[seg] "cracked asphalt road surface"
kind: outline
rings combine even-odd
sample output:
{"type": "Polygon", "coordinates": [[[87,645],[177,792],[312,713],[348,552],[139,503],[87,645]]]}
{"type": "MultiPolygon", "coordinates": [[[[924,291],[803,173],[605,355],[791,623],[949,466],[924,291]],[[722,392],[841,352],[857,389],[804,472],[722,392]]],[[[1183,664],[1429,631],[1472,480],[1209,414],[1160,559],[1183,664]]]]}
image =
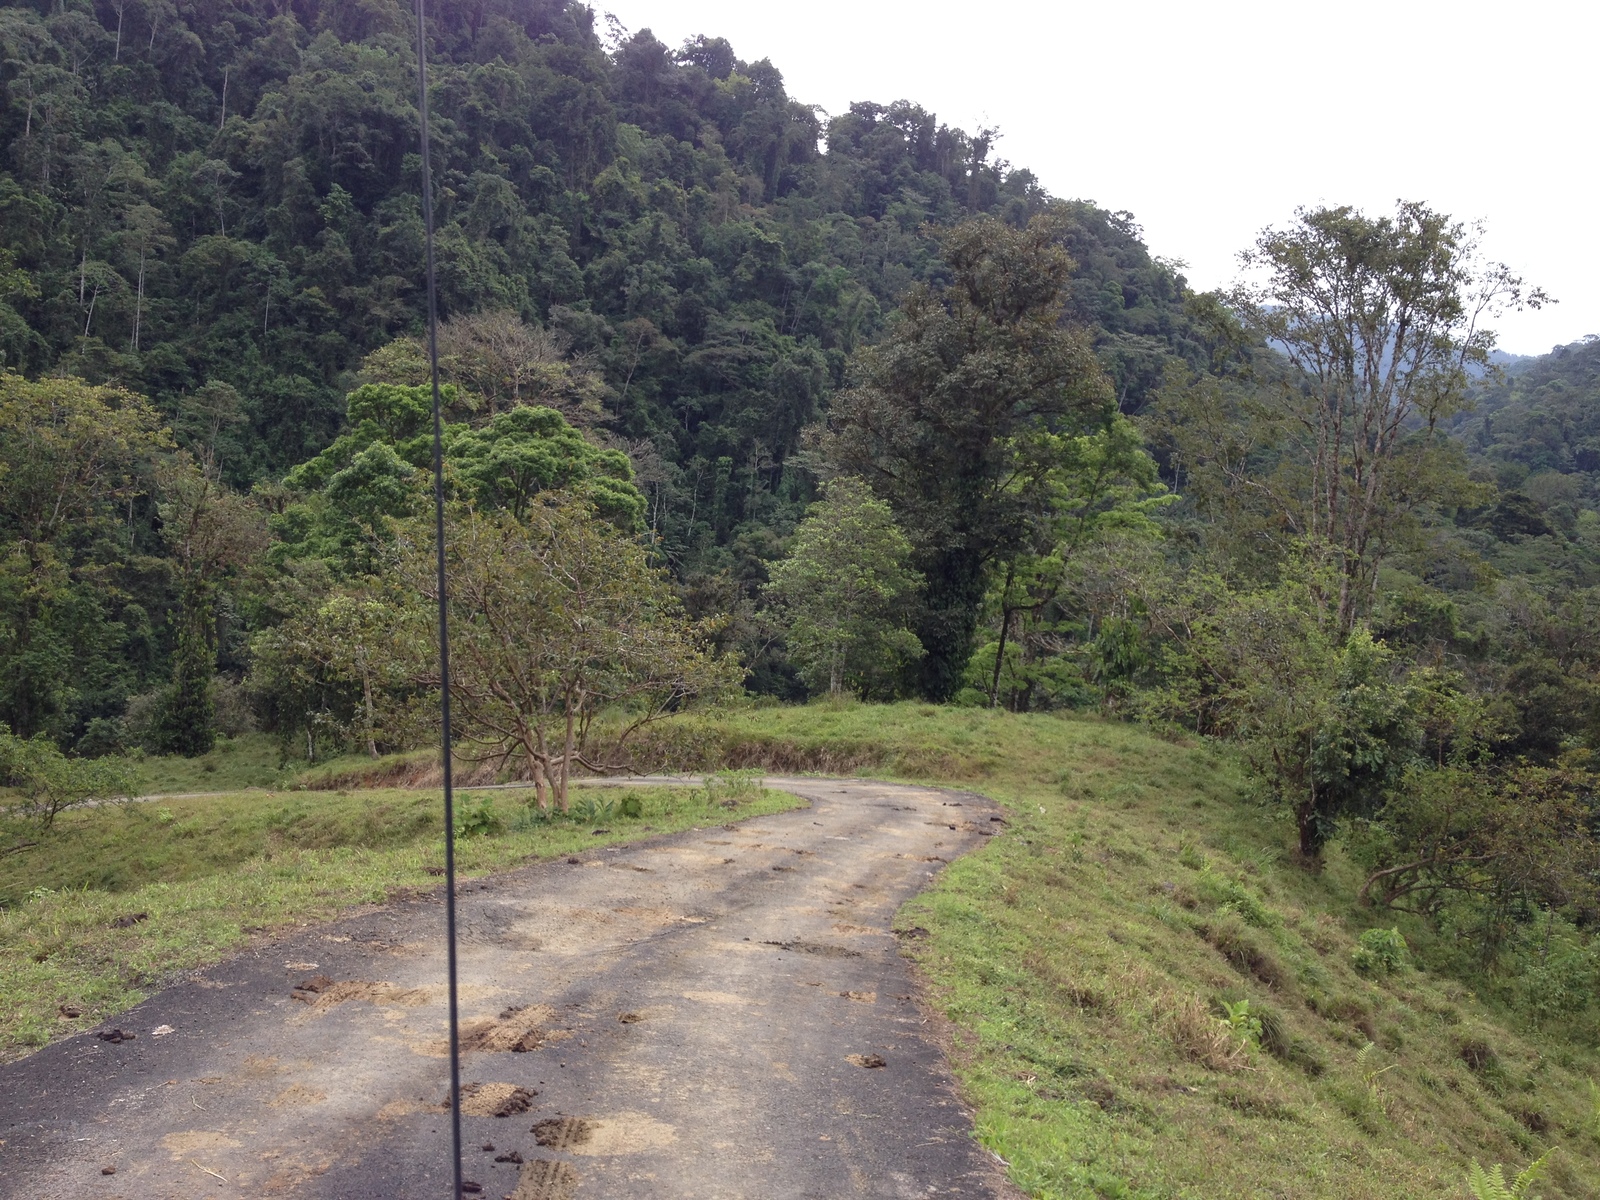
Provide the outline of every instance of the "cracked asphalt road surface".
{"type": "MultiPolygon", "coordinates": [[[[462,885],[459,906],[465,1172],[486,1197],[552,1200],[1018,1196],[978,1143],[889,927],[895,911],[946,863],[1003,827],[990,803],[967,793],[873,782],[770,778],[767,783],[811,800],[809,808],[587,853],[462,885]]],[[[256,948],[140,1004],[111,1023],[138,1036],[117,1045],[83,1034],[0,1069],[0,1197],[145,1198],[276,1196],[390,1200],[450,1195],[442,894],[363,911],[256,948]]]]}

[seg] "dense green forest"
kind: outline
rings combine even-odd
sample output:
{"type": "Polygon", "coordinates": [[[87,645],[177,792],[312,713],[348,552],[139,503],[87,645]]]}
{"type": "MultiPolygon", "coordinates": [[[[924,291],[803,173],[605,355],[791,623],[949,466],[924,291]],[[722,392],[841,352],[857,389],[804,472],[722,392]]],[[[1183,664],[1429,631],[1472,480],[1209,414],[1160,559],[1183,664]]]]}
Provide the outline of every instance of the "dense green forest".
{"type": "MultiPolygon", "coordinates": [[[[486,770],[527,774],[543,802],[565,803],[568,774],[619,765],[627,738],[662,716],[736,694],[920,699],[1019,711],[1086,710],[1232,744],[1311,867],[1336,843],[1369,873],[1365,896],[1459,928],[1478,965],[1535,954],[1568,1019],[1587,1011],[1600,960],[1591,940],[1600,849],[1592,759],[1600,734],[1600,346],[1592,339],[1498,371],[1482,316],[1543,297],[1477,252],[1472,230],[1416,202],[1379,216],[1336,207],[1301,210],[1244,249],[1248,285],[1202,296],[1145,247],[1132,216],[1050,196],[1032,175],[996,157],[994,132],[955,130],[911,103],[859,103],[830,119],[786,93],[779,70],[707,37],[673,49],[644,32],[601,37],[590,8],[545,0],[451,0],[432,14],[446,464],[462,755],[486,770]]],[[[218,737],[264,729],[298,759],[407,750],[431,736],[436,690],[429,602],[431,413],[425,356],[412,25],[400,3],[52,2],[1,7],[0,342],[0,715],[6,776],[44,814],[100,788],[124,753],[205,754],[218,737]]]]}
{"type": "MultiPolygon", "coordinates": [[[[1030,174],[994,158],[991,134],[967,135],[911,104],[859,104],[828,122],[787,94],[772,63],[744,63],[718,38],[670,49],[643,31],[607,50],[583,6],[509,0],[435,6],[432,25],[434,154],[440,192],[440,275],[445,316],[490,313],[543,337],[510,353],[549,366],[521,399],[553,404],[632,461],[661,551],[701,612],[746,601],[813,488],[813,476],[792,466],[803,433],[843,381],[850,353],[877,338],[905,289],[944,271],[930,227],[989,212],[1016,223],[1054,205],[1069,217],[1061,235],[1078,265],[1068,296],[1071,318],[1089,327],[1127,410],[1146,403],[1172,354],[1203,358],[1183,309],[1184,282],[1147,253],[1129,216],[1051,200],[1030,174]]],[[[0,182],[0,344],[7,370],[117,385],[148,399],[175,437],[235,491],[261,487],[271,508],[278,479],[338,438],[366,356],[419,329],[422,307],[412,28],[404,5],[131,4],[6,5],[0,12],[4,59],[0,122],[9,151],[0,182]]],[[[67,746],[168,674],[181,623],[151,491],[142,491],[109,542],[71,548],[63,568],[97,573],[93,593],[14,621],[20,654],[72,694],[7,699],[2,716],[23,733],[47,729],[67,746]]],[[[247,669],[241,641],[252,617],[219,610],[222,665],[237,678],[247,669]]],[[[479,417],[497,401],[493,381],[470,398],[479,417]]],[[[781,670],[768,686],[795,691],[781,670]]]]}

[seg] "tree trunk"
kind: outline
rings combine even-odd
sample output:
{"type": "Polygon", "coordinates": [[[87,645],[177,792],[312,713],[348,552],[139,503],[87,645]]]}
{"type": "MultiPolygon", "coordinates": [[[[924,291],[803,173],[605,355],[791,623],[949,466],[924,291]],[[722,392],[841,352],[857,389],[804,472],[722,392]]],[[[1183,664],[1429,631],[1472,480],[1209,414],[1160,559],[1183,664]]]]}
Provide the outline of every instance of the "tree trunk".
{"type": "Polygon", "coordinates": [[[1298,829],[1300,854],[1307,863],[1320,863],[1325,841],[1314,798],[1303,802],[1296,807],[1296,816],[1298,829]]]}
{"type": "Polygon", "coordinates": [[[997,705],[999,683],[1007,637],[1012,611],[1005,603],[1014,580],[1015,562],[1008,563],[1006,579],[1001,592],[1002,608],[1002,617],[994,668],[991,683],[989,708],[994,709],[997,705]]]}
{"type": "Polygon", "coordinates": [[[136,307],[133,324],[132,343],[132,351],[138,353],[142,310],[142,300],[145,272],[145,248],[141,246],[141,254],[136,295],[136,307]]]}
{"type": "Polygon", "coordinates": [[[1002,607],[1002,619],[990,692],[990,709],[997,707],[999,682],[1004,658],[1010,621],[1013,615],[1013,609],[1002,607]]]}
{"type": "Polygon", "coordinates": [[[574,728],[575,714],[573,702],[569,699],[567,706],[564,751],[561,763],[559,778],[559,803],[562,813],[569,811],[569,797],[568,790],[570,771],[574,750],[574,728]]]}
{"type": "Polygon", "coordinates": [[[364,660],[362,666],[363,698],[365,712],[367,739],[367,746],[370,758],[375,759],[379,758],[379,753],[375,741],[375,720],[369,669],[364,660]]]}

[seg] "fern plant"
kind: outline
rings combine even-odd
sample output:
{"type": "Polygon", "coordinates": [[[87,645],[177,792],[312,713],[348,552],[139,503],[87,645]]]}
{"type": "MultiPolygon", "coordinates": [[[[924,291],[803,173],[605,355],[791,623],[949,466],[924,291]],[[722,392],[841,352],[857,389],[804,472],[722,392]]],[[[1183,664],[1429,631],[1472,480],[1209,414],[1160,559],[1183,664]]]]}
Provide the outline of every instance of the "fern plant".
{"type": "Polygon", "coordinates": [[[1497,1163],[1486,1170],[1476,1160],[1472,1161],[1467,1179],[1469,1188],[1475,1200],[1538,1200],[1529,1190],[1544,1172],[1551,1152],[1547,1152],[1531,1163],[1508,1184],[1505,1178],[1503,1165],[1497,1163]]]}

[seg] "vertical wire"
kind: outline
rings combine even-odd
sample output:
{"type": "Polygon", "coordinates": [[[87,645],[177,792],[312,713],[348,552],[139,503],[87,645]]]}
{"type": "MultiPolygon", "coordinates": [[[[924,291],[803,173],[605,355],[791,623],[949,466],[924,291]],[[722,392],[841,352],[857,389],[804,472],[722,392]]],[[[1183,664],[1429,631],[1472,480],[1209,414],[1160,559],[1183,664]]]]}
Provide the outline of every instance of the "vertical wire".
{"type": "Polygon", "coordinates": [[[447,958],[453,1197],[460,1200],[463,1182],[460,1095],[460,1069],[452,749],[441,409],[437,341],[438,318],[434,240],[434,213],[430,155],[425,13],[424,0],[416,0],[422,198],[425,229],[426,283],[428,315],[428,346],[431,382],[433,430],[433,458],[441,709],[446,898],[447,958]]]}

